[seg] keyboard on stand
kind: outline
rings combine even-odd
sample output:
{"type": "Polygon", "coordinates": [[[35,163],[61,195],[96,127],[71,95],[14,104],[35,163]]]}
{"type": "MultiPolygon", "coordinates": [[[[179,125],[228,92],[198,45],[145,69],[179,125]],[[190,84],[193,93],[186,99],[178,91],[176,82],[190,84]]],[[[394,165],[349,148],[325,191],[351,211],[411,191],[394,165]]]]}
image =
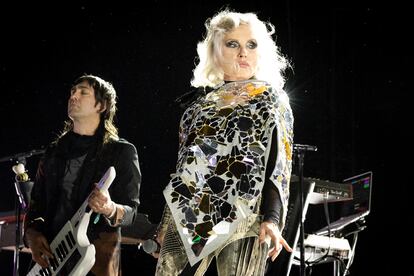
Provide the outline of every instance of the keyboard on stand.
{"type": "MultiPolygon", "coordinates": [[[[348,240],[344,238],[339,238],[323,236],[315,235],[308,235],[304,241],[305,249],[305,262],[324,262],[331,261],[332,258],[341,260],[345,260],[349,259],[351,252],[351,248],[348,240]]],[[[300,247],[296,247],[295,254],[294,252],[295,258],[292,264],[300,265],[299,261],[300,259],[300,247]]]]}

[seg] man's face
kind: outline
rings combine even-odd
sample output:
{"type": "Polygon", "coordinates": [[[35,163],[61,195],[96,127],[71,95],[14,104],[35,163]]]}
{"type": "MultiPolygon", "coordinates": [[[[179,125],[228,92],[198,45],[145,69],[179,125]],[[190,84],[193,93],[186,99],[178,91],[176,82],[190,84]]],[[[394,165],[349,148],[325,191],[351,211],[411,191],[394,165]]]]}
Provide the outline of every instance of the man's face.
{"type": "Polygon", "coordinates": [[[70,97],[68,101],[68,115],[71,120],[75,122],[77,121],[82,122],[87,122],[88,120],[99,121],[101,107],[100,103],[96,104],[95,92],[93,88],[89,84],[87,81],[84,81],[74,86],[73,86],[70,92],[70,97]]]}

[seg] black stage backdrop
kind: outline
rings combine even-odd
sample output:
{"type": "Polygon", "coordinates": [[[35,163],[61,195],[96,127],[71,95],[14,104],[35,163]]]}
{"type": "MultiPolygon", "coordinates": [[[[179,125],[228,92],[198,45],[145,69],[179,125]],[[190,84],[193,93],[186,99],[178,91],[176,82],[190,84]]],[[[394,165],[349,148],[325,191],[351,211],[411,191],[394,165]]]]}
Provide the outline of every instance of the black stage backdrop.
{"type": "MultiPolygon", "coordinates": [[[[317,152],[307,154],[305,160],[305,176],[340,182],[344,178],[370,170],[374,173],[372,211],[367,220],[368,227],[359,236],[354,263],[351,267],[351,275],[413,275],[414,270],[409,262],[412,256],[411,204],[412,192],[411,162],[412,136],[408,120],[409,86],[408,82],[412,53],[409,44],[411,14],[408,9],[394,1],[386,6],[363,4],[306,4],[294,1],[253,1],[247,2],[235,1],[227,6],[241,12],[254,11],[262,19],[271,21],[276,27],[277,39],[282,51],[291,61],[294,68],[287,73],[286,89],[290,96],[295,118],[295,142],[318,146],[317,152]]],[[[136,144],[143,176],[140,212],[148,214],[151,221],[156,223],[160,218],[164,202],[162,191],[175,167],[178,139],[177,134],[179,119],[182,111],[174,102],[175,98],[188,91],[196,54],[196,45],[204,32],[204,21],[225,5],[211,1],[195,1],[177,4],[154,1],[141,8],[125,4],[33,4],[2,5],[0,20],[1,39],[0,64],[1,87],[0,114],[0,158],[42,148],[55,138],[62,128],[66,115],[68,92],[72,81],[84,73],[95,74],[113,83],[118,93],[119,99],[117,122],[121,136],[136,144]]],[[[122,262],[124,275],[153,275],[156,260],[135,246],[123,245],[122,262]]],[[[14,208],[13,161],[0,162],[0,212],[12,212],[14,208]]],[[[4,250],[0,254],[0,275],[12,275],[13,252],[4,250]]],[[[29,176],[34,179],[38,156],[26,159],[29,176]]],[[[29,254],[21,253],[20,258],[21,276],[26,273],[30,258],[29,254]]],[[[331,268],[314,267],[312,275],[330,275],[331,268]]]]}

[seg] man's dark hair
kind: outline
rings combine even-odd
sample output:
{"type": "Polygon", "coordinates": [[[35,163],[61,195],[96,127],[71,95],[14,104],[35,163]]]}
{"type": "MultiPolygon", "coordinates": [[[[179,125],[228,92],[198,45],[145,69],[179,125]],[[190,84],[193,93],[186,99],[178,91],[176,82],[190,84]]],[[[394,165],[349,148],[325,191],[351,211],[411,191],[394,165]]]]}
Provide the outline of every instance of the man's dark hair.
{"type": "MultiPolygon", "coordinates": [[[[116,105],[117,99],[116,92],[112,84],[106,81],[99,77],[93,75],[85,74],[74,81],[73,86],[85,81],[94,89],[96,101],[95,107],[99,102],[104,110],[105,107],[105,111],[100,114],[100,123],[98,127],[97,131],[102,132],[104,144],[112,140],[118,140],[118,130],[114,123],[114,118],[117,110],[116,105]]],[[[67,120],[63,131],[62,136],[73,129],[73,124],[72,120],[67,120]]]]}

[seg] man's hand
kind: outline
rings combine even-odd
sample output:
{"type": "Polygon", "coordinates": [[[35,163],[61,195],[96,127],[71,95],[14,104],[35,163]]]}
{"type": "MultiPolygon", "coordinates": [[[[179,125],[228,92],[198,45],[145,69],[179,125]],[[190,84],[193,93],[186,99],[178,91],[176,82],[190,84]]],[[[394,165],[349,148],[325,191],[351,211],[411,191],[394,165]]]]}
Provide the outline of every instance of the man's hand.
{"type": "Polygon", "coordinates": [[[32,259],[41,266],[44,267],[50,266],[47,260],[49,258],[53,258],[53,255],[48,242],[43,234],[37,231],[32,228],[28,228],[25,233],[25,237],[27,244],[31,250],[32,254],[32,259]]]}
{"type": "Polygon", "coordinates": [[[114,202],[112,201],[108,191],[103,191],[99,190],[96,186],[90,195],[88,201],[89,207],[96,213],[102,214],[108,217],[114,212],[116,207],[114,202]]]}
{"type": "Polygon", "coordinates": [[[282,250],[282,246],[289,252],[293,251],[286,241],[282,236],[278,227],[273,223],[264,221],[263,223],[262,221],[260,228],[259,239],[260,243],[266,242],[265,241],[266,236],[269,236],[271,240],[274,247],[269,250],[268,256],[271,257],[271,260],[274,261],[282,250]]]}

